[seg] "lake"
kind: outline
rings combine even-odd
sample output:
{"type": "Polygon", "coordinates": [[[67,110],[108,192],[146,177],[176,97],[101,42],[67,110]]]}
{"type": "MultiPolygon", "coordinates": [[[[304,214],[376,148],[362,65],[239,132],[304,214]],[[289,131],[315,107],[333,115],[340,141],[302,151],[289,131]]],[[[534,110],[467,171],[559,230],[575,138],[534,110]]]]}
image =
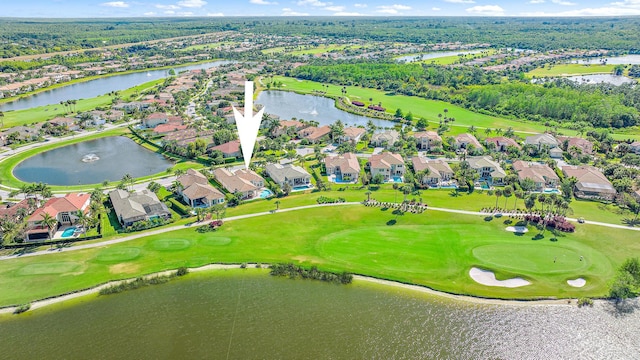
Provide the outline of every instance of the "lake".
{"type": "MultiPolygon", "coordinates": [[[[74,99],[86,99],[95,97],[106,94],[113,91],[121,91],[151,81],[168,77],[170,68],[161,70],[150,70],[146,72],[138,72],[120,75],[115,75],[69,85],[28,96],[9,103],[0,104],[0,111],[19,110],[54,104],[59,104],[59,102],[74,99]]],[[[230,61],[221,60],[192,65],[172,67],[176,72],[205,69],[230,63],[230,61]]]]}
{"type": "Polygon", "coordinates": [[[172,167],[173,163],[162,156],[139,145],[129,138],[118,136],[90,140],[58,148],[35,155],[21,162],[14,168],[13,173],[16,178],[25,182],[42,182],[51,185],[74,185],[97,184],[105,180],[114,181],[120,180],[126,173],[135,178],[163,172],[168,168],[172,167]]]}
{"type": "Polygon", "coordinates": [[[593,75],[583,75],[567,77],[567,79],[578,82],[584,84],[608,83],[614,85],[618,86],[627,83],[632,83],[635,81],[628,77],[620,75],[606,74],[595,74],[593,75]]]}
{"type": "Polygon", "coordinates": [[[615,65],[624,64],[640,64],[640,55],[623,55],[625,56],[611,57],[602,57],[583,59],[573,60],[572,63],[587,64],[599,64],[603,63],[603,60],[606,60],[606,64],[611,64],[615,65]]]}
{"type": "Polygon", "coordinates": [[[460,51],[449,51],[437,52],[414,54],[397,57],[395,61],[403,61],[408,63],[410,62],[421,61],[425,60],[445,57],[454,56],[480,53],[482,50],[464,50],[460,51]]]}
{"type": "Polygon", "coordinates": [[[365,126],[370,119],[377,127],[392,127],[397,124],[391,121],[376,119],[350,113],[339,109],[335,107],[335,100],[326,97],[311,95],[303,95],[292,92],[284,91],[271,90],[260,92],[256,100],[256,103],[263,105],[266,113],[277,115],[283,120],[289,120],[293,118],[318,121],[320,125],[328,125],[333,123],[339,119],[346,125],[361,125],[365,126]]]}
{"type": "Polygon", "coordinates": [[[82,300],[72,305],[58,304],[36,311],[0,319],[0,345],[13,360],[30,359],[299,359],[532,359],[548,358],[633,359],[640,353],[640,309],[627,313],[615,312],[611,306],[598,302],[593,309],[560,305],[552,306],[482,305],[363,282],[344,286],[311,281],[272,278],[263,271],[247,269],[192,274],[168,283],[112,295],[82,300]]]}

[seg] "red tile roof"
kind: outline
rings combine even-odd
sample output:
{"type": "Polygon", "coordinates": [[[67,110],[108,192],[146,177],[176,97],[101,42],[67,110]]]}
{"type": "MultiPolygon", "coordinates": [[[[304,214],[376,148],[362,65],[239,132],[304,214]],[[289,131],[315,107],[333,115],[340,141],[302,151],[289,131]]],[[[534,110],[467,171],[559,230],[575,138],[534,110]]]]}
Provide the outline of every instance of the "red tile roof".
{"type": "Polygon", "coordinates": [[[50,216],[55,217],[61,212],[72,212],[80,210],[85,210],[90,200],[90,194],[70,193],[61,198],[51,198],[43,206],[39,208],[30,216],[29,221],[38,221],[42,220],[44,213],[48,213],[50,216]]]}

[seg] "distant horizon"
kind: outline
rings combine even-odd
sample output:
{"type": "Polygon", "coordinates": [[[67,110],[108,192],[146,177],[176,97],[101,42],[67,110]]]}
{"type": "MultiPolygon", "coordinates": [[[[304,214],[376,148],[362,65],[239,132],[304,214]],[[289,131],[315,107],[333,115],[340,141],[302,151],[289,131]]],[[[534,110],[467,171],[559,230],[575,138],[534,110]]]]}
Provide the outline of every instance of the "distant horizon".
{"type": "Polygon", "coordinates": [[[3,19],[22,19],[26,18],[57,19],[114,18],[165,18],[220,17],[240,18],[251,17],[395,17],[544,17],[625,17],[640,16],[640,0],[521,0],[517,1],[499,0],[372,0],[335,1],[313,0],[244,0],[233,2],[222,2],[218,0],[124,0],[117,1],[102,0],[25,0],[3,4],[3,19]]]}

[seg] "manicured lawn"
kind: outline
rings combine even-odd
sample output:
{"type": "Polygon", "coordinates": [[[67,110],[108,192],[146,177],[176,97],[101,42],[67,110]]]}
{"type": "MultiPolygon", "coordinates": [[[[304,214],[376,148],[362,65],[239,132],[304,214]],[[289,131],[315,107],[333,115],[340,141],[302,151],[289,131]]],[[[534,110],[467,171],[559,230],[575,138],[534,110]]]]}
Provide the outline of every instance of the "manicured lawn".
{"type": "Polygon", "coordinates": [[[113,279],[120,279],[185,266],[193,267],[215,262],[226,263],[257,262],[267,263],[291,261],[334,271],[347,271],[405,282],[425,285],[444,291],[490,297],[512,298],[603,296],[607,291],[606,284],[619,264],[628,257],[640,253],[640,245],[630,232],[586,225],[578,227],[576,234],[561,234],[554,243],[548,231],[541,240],[532,240],[535,230],[521,237],[506,231],[505,218],[486,221],[481,217],[430,211],[420,214],[395,215],[389,210],[354,205],[344,207],[307,209],[289,213],[285,212],[229,222],[215,232],[200,232],[194,227],[105,247],[34,257],[27,257],[0,262],[0,305],[15,304],[92,286],[113,279]],[[514,290],[477,285],[467,274],[473,265],[495,271],[499,279],[521,276],[533,283],[514,290]],[[587,285],[580,289],[568,287],[566,280],[578,277],[587,278],[587,285]]]}
{"type": "Polygon", "coordinates": [[[334,51],[343,50],[347,48],[356,49],[361,48],[361,45],[341,44],[331,44],[327,45],[321,45],[314,47],[298,47],[298,49],[289,51],[284,47],[277,47],[260,50],[264,54],[270,54],[284,52],[288,52],[288,54],[297,56],[302,55],[310,55],[317,54],[334,51]]]}
{"type": "Polygon", "coordinates": [[[535,69],[527,73],[527,76],[532,77],[534,76],[539,77],[568,76],[578,75],[595,74],[611,73],[616,65],[610,64],[605,65],[575,64],[561,64],[559,65],[555,65],[550,68],[546,66],[542,68],[535,69]]]}

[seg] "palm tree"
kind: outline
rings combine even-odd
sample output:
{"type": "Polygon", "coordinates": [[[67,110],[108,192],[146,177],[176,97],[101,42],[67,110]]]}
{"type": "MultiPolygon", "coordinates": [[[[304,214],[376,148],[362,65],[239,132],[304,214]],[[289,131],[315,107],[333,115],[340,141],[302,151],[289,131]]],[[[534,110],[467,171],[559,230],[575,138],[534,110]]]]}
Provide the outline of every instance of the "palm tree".
{"type": "Polygon", "coordinates": [[[133,183],[133,179],[131,175],[127,173],[128,174],[125,174],[121,180],[122,183],[126,186],[129,191],[131,189],[129,188],[133,183]]]}
{"type": "Polygon", "coordinates": [[[83,228],[83,233],[86,238],[86,231],[92,220],[91,217],[90,217],[81,210],[78,210],[75,214],[77,218],[76,222],[81,224],[83,228]]]}
{"type": "Polygon", "coordinates": [[[367,202],[371,201],[370,200],[370,196],[372,193],[371,191],[367,191],[366,193],[365,191],[365,195],[367,195],[367,202]]]}
{"type": "Polygon", "coordinates": [[[495,208],[497,209],[498,202],[499,196],[500,198],[503,194],[501,189],[496,189],[494,193],[494,194],[496,197],[496,201],[495,208]]]}
{"type": "Polygon", "coordinates": [[[197,218],[197,222],[198,222],[202,221],[203,217],[203,216],[207,211],[208,210],[202,207],[196,207],[194,210],[196,214],[197,218]]]}
{"type": "Polygon", "coordinates": [[[48,228],[49,230],[47,234],[49,239],[51,239],[51,232],[53,228],[57,225],[58,221],[56,218],[45,212],[45,213],[42,214],[42,219],[40,223],[48,228]]]}
{"type": "Polygon", "coordinates": [[[490,128],[486,128],[484,132],[486,136],[488,136],[492,133],[492,129],[490,128]]]}
{"type": "Polygon", "coordinates": [[[276,200],[275,203],[276,207],[276,211],[279,210],[279,206],[281,202],[279,201],[281,200],[276,200]]]}
{"type": "Polygon", "coordinates": [[[211,213],[215,213],[216,217],[216,220],[219,220],[224,217],[226,212],[226,208],[224,204],[215,204],[209,208],[209,210],[211,213]]]}
{"type": "Polygon", "coordinates": [[[517,207],[517,203],[518,199],[523,199],[524,197],[524,191],[520,190],[516,190],[514,193],[515,197],[514,208],[515,211],[517,207]]]}
{"type": "Polygon", "coordinates": [[[503,195],[505,198],[505,203],[504,208],[506,211],[508,198],[512,196],[513,194],[513,187],[512,187],[508,185],[507,187],[506,185],[502,191],[503,195]]]}

